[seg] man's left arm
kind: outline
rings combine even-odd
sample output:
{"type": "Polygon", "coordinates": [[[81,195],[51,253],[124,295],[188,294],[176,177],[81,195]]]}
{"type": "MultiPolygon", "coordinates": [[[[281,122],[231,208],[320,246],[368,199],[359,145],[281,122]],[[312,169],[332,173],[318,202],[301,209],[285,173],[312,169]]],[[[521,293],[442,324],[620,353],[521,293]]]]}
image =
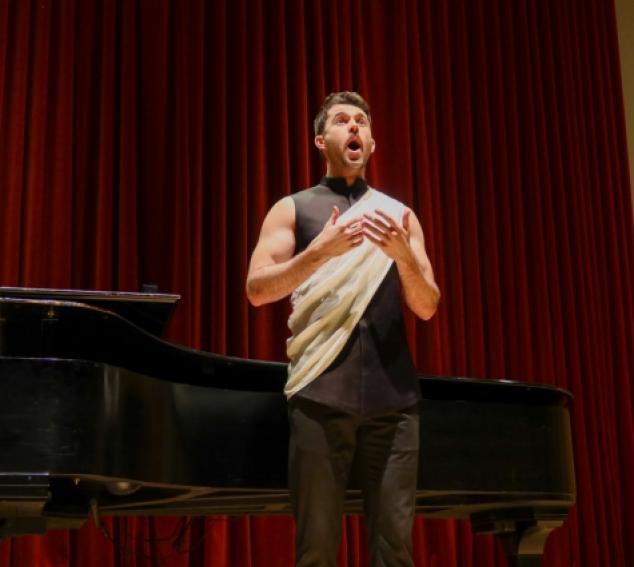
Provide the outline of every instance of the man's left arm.
{"type": "Polygon", "coordinates": [[[390,257],[395,261],[403,289],[405,300],[409,308],[419,317],[426,320],[430,319],[436,311],[440,296],[440,292],[434,278],[433,270],[426,252],[423,231],[419,221],[411,209],[406,209],[403,216],[402,225],[383,211],[377,209],[374,216],[366,215],[364,223],[364,235],[383,250],[390,257]]]}

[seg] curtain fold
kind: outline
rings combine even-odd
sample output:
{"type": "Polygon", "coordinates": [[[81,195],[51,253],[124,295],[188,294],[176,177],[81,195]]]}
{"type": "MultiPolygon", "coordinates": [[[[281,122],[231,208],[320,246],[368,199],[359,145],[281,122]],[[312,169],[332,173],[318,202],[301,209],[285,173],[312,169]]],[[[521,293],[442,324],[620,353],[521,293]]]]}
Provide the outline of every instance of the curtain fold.
{"type": "MultiPolygon", "coordinates": [[[[162,0],[0,0],[0,285],[137,291],[145,283],[183,297],[167,335],[169,340],[213,352],[260,359],[285,360],[287,302],[251,309],[243,292],[248,260],[267,210],[280,198],[315,183],[324,171],[312,142],[312,120],[326,94],[341,89],[359,90],[371,103],[377,149],[368,169],[369,183],[410,204],[420,219],[443,298],[437,316],[427,324],[407,316],[408,338],[420,373],[513,379],[559,386],[573,392],[572,416],[578,501],[565,525],[550,536],[543,563],[545,567],[624,566],[634,563],[634,491],[630,478],[634,465],[634,272],[632,208],[614,6],[603,0],[460,0],[452,3],[429,0],[237,0],[219,2],[162,0]]],[[[0,544],[0,565],[285,567],[292,565],[294,532],[291,518],[107,518],[101,531],[89,521],[82,529],[7,540],[0,544]]],[[[416,519],[413,550],[418,567],[503,567],[506,561],[493,537],[473,536],[467,522],[416,519]]],[[[342,567],[361,567],[367,560],[362,521],[346,517],[339,561],[342,567]]]]}

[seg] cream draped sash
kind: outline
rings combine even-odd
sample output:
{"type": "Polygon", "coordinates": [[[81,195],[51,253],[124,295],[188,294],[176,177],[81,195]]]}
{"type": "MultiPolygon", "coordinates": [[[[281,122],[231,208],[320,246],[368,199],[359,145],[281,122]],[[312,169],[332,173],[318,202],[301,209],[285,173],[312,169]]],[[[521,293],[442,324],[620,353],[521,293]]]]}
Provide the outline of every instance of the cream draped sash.
{"type": "MultiPolygon", "coordinates": [[[[365,238],[361,245],[342,255],[332,258],[325,263],[294,291],[291,297],[292,312],[287,323],[292,334],[287,341],[287,354],[289,359],[288,378],[284,391],[289,398],[317,378],[326,370],[343,348],[370,301],[389,270],[393,261],[378,247],[365,238]]],[[[374,214],[375,209],[381,209],[400,223],[405,209],[403,204],[379,191],[370,188],[363,197],[340,216],[337,223],[341,224],[365,213],[374,214]]]]}

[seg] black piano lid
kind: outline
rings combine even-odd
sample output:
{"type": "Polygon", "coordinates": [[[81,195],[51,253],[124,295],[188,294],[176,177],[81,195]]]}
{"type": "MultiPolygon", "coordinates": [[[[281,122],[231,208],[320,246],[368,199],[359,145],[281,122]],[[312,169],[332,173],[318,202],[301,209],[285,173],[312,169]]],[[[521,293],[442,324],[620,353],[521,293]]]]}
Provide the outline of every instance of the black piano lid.
{"type": "Polygon", "coordinates": [[[283,363],[237,358],[194,349],[159,338],[118,314],[103,308],[75,301],[5,297],[0,296],[0,357],[86,360],[104,363],[175,383],[241,390],[281,392],[286,379],[287,365],[283,363]]]}
{"type": "MultiPolygon", "coordinates": [[[[0,287],[0,308],[2,316],[13,331],[4,342],[4,356],[40,356],[94,360],[115,365],[158,378],[184,383],[258,391],[281,391],[286,380],[287,367],[285,363],[256,360],[215,354],[164,341],[147,329],[127,317],[123,307],[130,303],[141,306],[155,302],[174,308],[178,296],[154,294],[65,290],[37,290],[0,287]],[[38,352],[40,343],[32,340],[35,335],[43,332],[38,321],[46,319],[50,307],[54,310],[56,323],[49,331],[48,352],[38,352]],[[103,302],[115,304],[116,310],[110,310],[103,302]],[[23,335],[13,349],[11,344],[19,335],[23,335]],[[6,289],[12,290],[14,295],[3,294],[6,289]]],[[[551,385],[526,383],[509,380],[420,375],[421,393],[425,399],[464,400],[507,403],[535,404],[568,407],[573,396],[565,390],[551,385]]]]}
{"type": "Polygon", "coordinates": [[[78,302],[99,307],[115,313],[154,335],[161,336],[172,315],[177,303],[180,299],[180,295],[172,294],[132,292],[122,291],[109,291],[62,289],[34,288],[4,287],[0,286],[0,297],[43,300],[78,302]]]}
{"type": "Polygon", "coordinates": [[[565,407],[569,407],[573,397],[571,393],[562,388],[545,384],[534,384],[504,379],[455,377],[423,375],[420,382],[423,398],[428,399],[446,399],[480,401],[499,401],[507,403],[540,404],[565,407]]]}

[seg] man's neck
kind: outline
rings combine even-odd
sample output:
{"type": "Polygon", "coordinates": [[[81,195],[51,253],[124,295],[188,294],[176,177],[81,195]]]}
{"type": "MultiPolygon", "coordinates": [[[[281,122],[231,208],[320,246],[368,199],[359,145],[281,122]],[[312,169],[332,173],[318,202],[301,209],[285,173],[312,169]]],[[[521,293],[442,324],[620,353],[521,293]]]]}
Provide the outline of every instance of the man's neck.
{"type": "Polygon", "coordinates": [[[363,179],[363,177],[361,176],[346,176],[348,177],[344,177],[346,181],[346,183],[349,187],[353,185],[356,181],[358,179],[363,179]]]}
{"type": "Polygon", "coordinates": [[[351,203],[360,199],[369,189],[367,182],[363,178],[357,177],[351,185],[348,185],[345,178],[341,177],[331,177],[325,176],[320,180],[319,185],[327,187],[334,192],[340,195],[348,197],[351,203]]]}
{"type": "Polygon", "coordinates": [[[335,168],[331,168],[328,164],[326,173],[326,177],[337,177],[345,179],[347,186],[352,186],[358,178],[365,179],[365,166],[363,169],[355,171],[336,171],[335,168]]]}

